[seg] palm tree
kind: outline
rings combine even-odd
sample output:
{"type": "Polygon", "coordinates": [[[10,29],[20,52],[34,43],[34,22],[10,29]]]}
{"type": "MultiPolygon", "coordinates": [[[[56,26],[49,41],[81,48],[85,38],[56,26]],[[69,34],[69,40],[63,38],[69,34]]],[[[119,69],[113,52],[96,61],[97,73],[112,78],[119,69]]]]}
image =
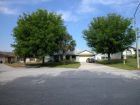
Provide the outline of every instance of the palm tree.
{"type": "Polygon", "coordinates": [[[73,40],[72,36],[68,34],[65,34],[63,38],[63,40],[61,44],[61,48],[64,62],[66,58],[66,53],[69,51],[74,51],[75,49],[76,44],[75,40],[73,40]]]}

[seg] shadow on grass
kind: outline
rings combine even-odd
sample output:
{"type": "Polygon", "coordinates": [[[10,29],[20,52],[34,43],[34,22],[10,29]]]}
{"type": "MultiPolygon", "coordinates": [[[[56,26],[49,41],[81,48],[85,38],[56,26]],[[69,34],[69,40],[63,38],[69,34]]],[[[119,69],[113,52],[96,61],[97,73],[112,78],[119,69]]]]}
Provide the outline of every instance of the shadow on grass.
{"type": "Polygon", "coordinates": [[[123,60],[119,59],[114,59],[116,60],[112,60],[109,62],[108,60],[98,61],[97,62],[97,63],[109,65],[112,64],[118,64],[123,63],[123,60]]]}
{"type": "Polygon", "coordinates": [[[49,62],[42,64],[42,63],[28,64],[26,64],[26,67],[31,68],[45,67],[60,67],[73,68],[77,68],[81,65],[80,64],[79,62],[49,62]]]}

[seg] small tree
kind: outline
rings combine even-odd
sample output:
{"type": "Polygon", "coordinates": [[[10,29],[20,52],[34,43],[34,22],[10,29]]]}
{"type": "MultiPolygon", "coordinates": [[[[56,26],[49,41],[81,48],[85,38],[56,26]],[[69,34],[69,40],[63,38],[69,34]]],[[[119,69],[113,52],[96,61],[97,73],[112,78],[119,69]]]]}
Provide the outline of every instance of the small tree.
{"type": "Polygon", "coordinates": [[[64,61],[66,57],[66,53],[69,51],[74,51],[75,49],[76,44],[75,40],[73,40],[72,36],[68,34],[65,34],[62,39],[62,40],[59,45],[60,45],[60,52],[62,52],[64,61]]]}
{"type": "Polygon", "coordinates": [[[44,57],[47,55],[51,55],[59,51],[59,42],[62,41],[63,35],[65,35],[67,32],[66,28],[64,25],[64,23],[60,15],[56,15],[58,14],[51,12],[46,11],[48,10],[42,10],[40,9],[30,14],[26,14],[25,12],[22,16],[20,16],[17,22],[17,26],[14,28],[13,32],[13,36],[15,40],[15,43],[12,45],[15,49],[15,53],[21,57],[25,57],[24,58],[32,56],[39,58],[41,58],[43,63],[44,63],[44,57]]]}
{"type": "Polygon", "coordinates": [[[107,54],[108,54],[108,60],[110,63],[110,54],[117,53],[117,52],[121,52],[126,48],[130,46],[135,40],[135,32],[132,27],[131,22],[132,22],[131,19],[122,17],[122,16],[115,14],[107,14],[109,15],[95,18],[94,17],[90,24],[87,30],[83,30],[85,31],[83,32],[84,36],[83,36],[87,42],[88,46],[92,48],[95,48],[98,53],[107,54]]]}

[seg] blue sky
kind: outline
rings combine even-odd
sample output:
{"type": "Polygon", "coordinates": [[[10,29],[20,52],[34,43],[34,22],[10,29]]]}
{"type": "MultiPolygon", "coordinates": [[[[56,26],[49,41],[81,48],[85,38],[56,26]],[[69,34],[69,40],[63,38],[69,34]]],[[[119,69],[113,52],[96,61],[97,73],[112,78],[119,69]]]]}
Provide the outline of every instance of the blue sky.
{"type": "MultiPolygon", "coordinates": [[[[12,31],[16,24],[18,18],[23,12],[28,13],[32,12],[38,9],[46,9],[49,11],[57,12],[58,14],[62,14],[62,18],[64,19],[65,24],[67,27],[68,31],[73,37],[76,41],[77,45],[76,48],[80,50],[88,49],[90,48],[86,45],[86,41],[82,38],[83,34],[82,35],[83,30],[87,28],[89,24],[93,17],[102,16],[103,16],[109,13],[117,13],[125,17],[133,17],[134,12],[136,8],[136,7],[140,1],[138,0],[21,0],[0,0],[0,50],[3,51],[12,51],[11,45],[14,41],[12,37],[12,31]]],[[[138,19],[140,16],[140,11],[139,9],[136,18],[137,27],[140,27],[140,20],[138,19]]]]}

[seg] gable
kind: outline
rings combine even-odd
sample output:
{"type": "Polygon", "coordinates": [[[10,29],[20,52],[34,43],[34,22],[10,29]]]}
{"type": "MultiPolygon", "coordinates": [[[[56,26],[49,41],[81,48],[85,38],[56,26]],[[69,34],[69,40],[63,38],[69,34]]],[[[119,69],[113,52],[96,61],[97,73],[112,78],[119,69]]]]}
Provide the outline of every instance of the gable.
{"type": "Polygon", "coordinates": [[[95,54],[89,51],[85,50],[81,52],[76,55],[93,55],[95,54]]]}

